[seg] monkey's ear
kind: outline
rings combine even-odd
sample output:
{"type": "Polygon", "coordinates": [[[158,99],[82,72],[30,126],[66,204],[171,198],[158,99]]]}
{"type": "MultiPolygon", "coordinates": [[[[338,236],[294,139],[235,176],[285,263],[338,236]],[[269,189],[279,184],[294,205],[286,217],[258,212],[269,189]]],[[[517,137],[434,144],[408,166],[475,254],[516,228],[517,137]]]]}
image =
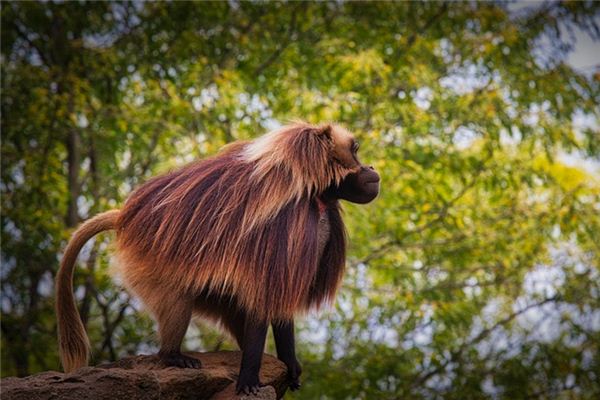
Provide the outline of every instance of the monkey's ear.
{"type": "Polygon", "coordinates": [[[326,124],[326,125],[319,126],[316,130],[317,135],[320,136],[324,137],[328,139],[331,139],[332,131],[332,127],[330,124],[326,124]]]}

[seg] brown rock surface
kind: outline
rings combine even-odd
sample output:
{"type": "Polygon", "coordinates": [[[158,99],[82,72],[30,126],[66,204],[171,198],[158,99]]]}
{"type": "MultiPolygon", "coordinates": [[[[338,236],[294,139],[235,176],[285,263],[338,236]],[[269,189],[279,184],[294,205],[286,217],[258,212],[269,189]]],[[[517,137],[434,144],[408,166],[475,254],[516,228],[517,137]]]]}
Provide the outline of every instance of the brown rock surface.
{"type": "Polygon", "coordinates": [[[100,365],[96,367],[86,367],[68,374],[50,371],[22,378],[11,377],[0,380],[0,393],[2,400],[99,399],[113,400],[118,399],[137,400],[212,399],[216,400],[235,399],[274,400],[282,397],[287,387],[286,380],[287,371],[285,365],[273,356],[264,355],[260,378],[264,386],[256,396],[235,396],[235,385],[242,353],[221,351],[205,353],[185,353],[201,360],[203,366],[199,369],[185,369],[163,366],[155,355],[143,355],[125,358],[115,362],[100,365]]]}

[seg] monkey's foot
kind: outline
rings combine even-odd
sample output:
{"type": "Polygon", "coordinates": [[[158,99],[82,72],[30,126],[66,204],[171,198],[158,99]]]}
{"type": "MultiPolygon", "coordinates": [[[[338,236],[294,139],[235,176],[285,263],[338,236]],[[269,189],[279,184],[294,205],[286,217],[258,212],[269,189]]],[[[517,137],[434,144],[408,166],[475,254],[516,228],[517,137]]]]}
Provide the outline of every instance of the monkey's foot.
{"type": "Polygon", "coordinates": [[[300,389],[301,385],[300,379],[298,378],[294,378],[296,379],[291,379],[288,386],[291,391],[295,391],[299,389],[300,389]]]}
{"type": "Polygon", "coordinates": [[[167,353],[159,353],[159,356],[162,362],[167,366],[171,366],[183,368],[188,368],[199,369],[201,366],[201,362],[197,359],[183,354],[179,352],[171,352],[167,353]]]}
{"type": "Polygon", "coordinates": [[[299,389],[301,385],[300,380],[300,376],[302,372],[302,368],[297,360],[295,360],[287,364],[288,369],[288,373],[289,387],[292,392],[299,389]]]}
{"type": "Polygon", "coordinates": [[[259,392],[260,386],[265,386],[260,383],[258,376],[251,377],[253,376],[245,376],[244,374],[240,374],[236,387],[236,394],[240,394],[242,393],[247,395],[251,394],[255,395],[259,392]]]}

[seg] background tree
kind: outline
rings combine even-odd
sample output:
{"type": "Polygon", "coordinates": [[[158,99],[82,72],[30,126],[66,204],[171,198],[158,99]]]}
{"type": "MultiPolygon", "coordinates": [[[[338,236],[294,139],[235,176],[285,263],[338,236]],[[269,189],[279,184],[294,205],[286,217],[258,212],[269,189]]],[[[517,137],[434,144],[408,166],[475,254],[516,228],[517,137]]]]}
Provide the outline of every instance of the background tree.
{"type": "MultiPolygon", "coordinates": [[[[215,3],[170,2],[138,3],[7,3],[2,6],[2,184],[2,375],[23,375],[59,367],[56,347],[52,281],[65,243],[76,224],[96,212],[119,206],[135,186],[153,175],[215,152],[228,141],[256,136],[291,118],[340,121],[362,138],[361,156],[382,172],[382,195],[369,207],[345,206],[352,243],[346,282],[333,310],[309,316],[300,328],[305,387],[292,398],[595,398],[598,394],[600,326],[599,276],[600,208],[599,72],[574,70],[565,59],[580,31],[600,39],[597,2],[550,2],[523,8],[503,3],[251,3],[234,1],[215,3]]],[[[86,247],[76,276],[78,302],[93,345],[93,363],[129,354],[156,350],[152,324],[139,305],[109,279],[110,235],[104,235],[86,247]]],[[[231,341],[202,324],[188,333],[187,347],[206,349],[233,348],[231,341]]]]}

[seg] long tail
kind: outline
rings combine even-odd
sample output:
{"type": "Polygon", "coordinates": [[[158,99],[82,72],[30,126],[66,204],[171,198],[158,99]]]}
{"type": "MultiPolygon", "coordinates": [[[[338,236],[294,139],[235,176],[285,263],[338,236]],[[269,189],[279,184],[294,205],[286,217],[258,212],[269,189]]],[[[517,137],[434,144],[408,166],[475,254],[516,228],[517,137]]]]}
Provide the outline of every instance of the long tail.
{"type": "Polygon", "coordinates": [[[89,341],[75,303],[73,292],[73,273],[76,259],[81,249],[88,240],[100,232],[115,228],[120,210],[112,210],[97,215],[83,223],[76,231],[66,247],[56,279],[56,307],[58,327],[59,353],[65,372],[70,372],[80,367],[87,365],[90,346],[89,341]]]}

